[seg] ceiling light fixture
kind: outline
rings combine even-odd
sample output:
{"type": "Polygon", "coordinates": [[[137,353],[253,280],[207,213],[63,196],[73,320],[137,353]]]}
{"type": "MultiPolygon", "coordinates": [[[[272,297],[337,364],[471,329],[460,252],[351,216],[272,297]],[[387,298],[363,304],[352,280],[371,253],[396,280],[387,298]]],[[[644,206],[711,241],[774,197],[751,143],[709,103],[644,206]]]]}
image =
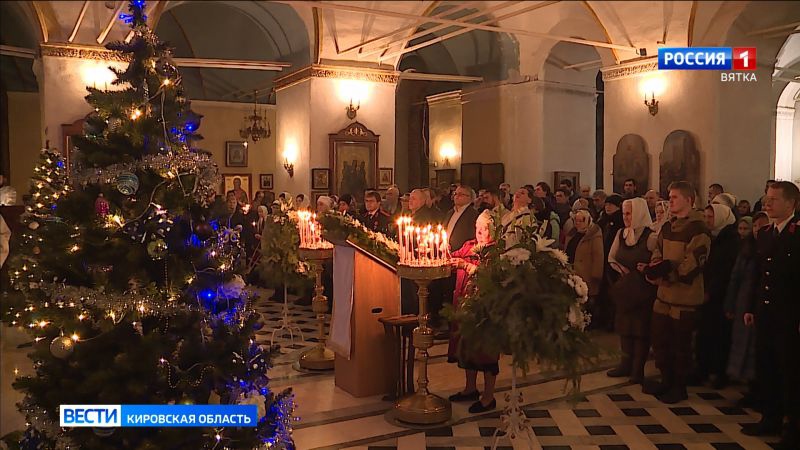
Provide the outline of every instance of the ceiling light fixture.
{"type": "Polygon", "coordinates": [[[253,114],[245,117],[244,127],[239,130],[240,137],[243,139],[251,139],[254,143],[263,138],[269,138],[271,135],[271,130],[269,122],[265,119],[266,113],[262,111],[263,116],[259,114],[257,106],[257,89],[254,93],[254,99],[253,114]],[[266,128],[262,125],[262,121],[266,124],[266,128]]]}

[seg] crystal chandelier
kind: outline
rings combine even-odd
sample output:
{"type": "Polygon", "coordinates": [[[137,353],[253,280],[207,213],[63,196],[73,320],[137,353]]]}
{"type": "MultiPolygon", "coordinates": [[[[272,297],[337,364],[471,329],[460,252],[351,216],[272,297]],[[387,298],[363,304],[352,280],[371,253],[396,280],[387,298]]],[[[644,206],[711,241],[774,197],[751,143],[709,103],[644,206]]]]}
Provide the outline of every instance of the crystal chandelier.
{"type": "Polygon", "coordinates": [[[256,142],[263,138],[269,138],[271,134],[270,124],[263,115],[259,115],[257,107],[257,91],[254,91],[254,105],[253,114],[245,117],[244,127],[239,130],[240,137],[243,139],[250,139],[254,142],[256,142]],[[262,121],[266,124],[266,128],[262,125],[262,121]]]}

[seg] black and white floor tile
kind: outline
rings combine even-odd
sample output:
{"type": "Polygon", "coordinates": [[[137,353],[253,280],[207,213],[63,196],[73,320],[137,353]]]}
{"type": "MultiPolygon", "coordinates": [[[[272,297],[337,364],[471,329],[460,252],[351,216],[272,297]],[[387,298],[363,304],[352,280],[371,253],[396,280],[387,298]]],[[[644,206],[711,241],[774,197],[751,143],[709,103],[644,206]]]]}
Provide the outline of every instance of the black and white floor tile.
{"type": "MultiPolygon", "coordinates": [[[[691,388],[689,400],[673,405],[664,405],[652,396],[642,394],[640,387],[605,377],[605,370],[613,361],[583,376],[582,385],[584,395],[574,404],[566,402],[563,390],[565,381],[557,374],[532,372],[517,381],[524,398],[525,410],[540,448],[547,450],[689,449],[696,450],[770,449],[776,439],[766,440],[743,435],[740,431],[741,424],[757,421],[758,413],[736,407],[736,401],[741,397],[740,386],[718,391],[707,388],[691,388]]],[[[379,397],[356,398],[336,387],[334,372],[300,373],[293,364],[303,350],[317,344],[317,323],[310,306],[296,306],[290,297],[290,311],[292,322],[302,330],[304,339],[290,340],[288,335],[276,335],[275,343],[281,345],[281,354],[277,356],[270,374],[275,388],[292,387],[296,395],[298,422],[294,433],[297,449],[406,450],[479,450],[491,448],[500,419],[499,410],[481,415],[470,415],[466,410],[469,405],[453,404],[453,420],[444,426],[424,431],[399,427],[387,421],[384,415],[393,405],[379,397]]],[[[445,397],[461,388],[463,376],[455,366],[445,362],[446,342],[437,342],[431,351],[429,374],[433,391],[445,397]]],[[[258,343],[269,345],[272,331],[281,325],[283,303],[269,300],[268,291],[256,302],[256,308],[263,316],[266,325],[258,333],[258,343]]],[[[504,394],[510,390],[510,370],[506,358],[501,361],[501,373],[498,380],[498,409],[504,406],[504,394]]],[[[539,448],[517,440],[514,445],[506,438],[499,440],[499,449],[539,448]]],[[[598,335],[598,339],[613,347],[617,339],[609,335],[598,335]]],[[[648,374],[655,374],[652,363],[648,365],[648,374]]]]}

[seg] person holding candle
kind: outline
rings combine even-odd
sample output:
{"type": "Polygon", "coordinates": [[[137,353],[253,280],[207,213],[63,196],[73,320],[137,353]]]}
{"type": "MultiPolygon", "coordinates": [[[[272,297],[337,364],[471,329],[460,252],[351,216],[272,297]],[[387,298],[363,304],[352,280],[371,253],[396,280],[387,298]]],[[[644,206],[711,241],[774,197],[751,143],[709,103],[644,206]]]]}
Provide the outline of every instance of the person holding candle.
{"type": "MultiPolygon", "coordinates": [[[[448,349],[448,362],[457,363],[459,367],[465,370],[465,386],[463,390],[450,396],[449,400],[454,402],[467,401],[474,401],[468,411],[473,414],[485,412],[496,408],[496,401],[494,395],[496,378],[499,372],[499,354],[490,355],[478,352],[469,352],[469,346],[459,337],[457,324],[451,321],[450,328],[450,339],[448,349]],[[480,370],[484,375],[484,390],[482,394],[477,390],[477,374],[480,370]]],[[[492,232],[494,226],[492,216],[488,211],[484,211],[478,218],[475,225],[475,239],[466,241],[460,249],[453,252],[451,264],[456,268],[456,285],[452,301],[455,308],[459,308],[462,300],[466,295],[470,279],[477,269],[480,262],[482,250],[493,243],[492,232]]]]}
{"type": "MultiPolygon", "coordinates": [[[[445,222],[449,247],[453,249],[460,249],[468,241],[474,239],[476,222],[480,214],[473,206],[475,195],[474,190],[465,185],[459,185],[453,194],[453,208],[448,212],[445,222]]],[[[435,299],[431,298],[431,311],[436,311],[435,318],[444,303],[452,300],[455,291],[457,279],[456,274],[452,274],[450,277],[435,281],[441,295],[435,299]]]]}

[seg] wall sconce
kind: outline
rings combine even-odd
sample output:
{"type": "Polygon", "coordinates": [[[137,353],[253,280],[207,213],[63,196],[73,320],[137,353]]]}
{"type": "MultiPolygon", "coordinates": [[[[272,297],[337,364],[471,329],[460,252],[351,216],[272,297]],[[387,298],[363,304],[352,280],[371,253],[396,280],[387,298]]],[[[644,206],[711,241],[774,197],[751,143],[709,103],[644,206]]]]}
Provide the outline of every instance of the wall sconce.
{"type": "Polygon", "coordinates": [[[287,160],[285,158],[283,165],[284,169],[286,170],[290,177],[290,178],[293,177],[294,171],[294,165],[287,160]]]}
{"type": "Polygon", "coordinates": [[[650,114],[654,116],[658,113],[658,103],[659,103],[656,99],[655,101],[655,97],[654,93],[651,93],[651,98],[649,101],[645,95],[644,103],[648,108],[650,114]]]}
{"type": "Polygon", "coordinates": [[[351,99],[349,105],[345,108],[347,117],[351,120],[355,119],[357,112],[360,108],[360,100],[356,106],[353,106],[353,100],[351,99]]]}
{"type": "Polygon", "coordinates": [[[367,82],[358,80],[343,79],[337,80],[336,85],[339,98],[343,101],[350,102],[345,108],[347,119],[354,120],[362,102],[368,99],[370,88],[367,82]]]}
{"type": "Polygon", "coordinates": [[[644,103],[647,107],[650,114],[654,116],[658,113],[659,109],[658,107],[659,103],[655,96],[659,96],[664,92],[665,86],[665,81],[663,77],[659,75],[652,75],[642,80],[640,86],[641,92],[644,97],[644,103]]]}
{"type": "Polygon", "coordinates": [[[440,155],[444,161],[444,166],[450,168],[450,158],[455,158],[457,151],[452,143],[448,142],[443,145],[440,151],[440,155]]]}
{"type": "Polygon", "coordinates": [[[289,175],[290,178],[292,178],[294,174],[294,162],[296,161],[298,152],[297,149],[297,143],[293,140],[287,140],[285,150],[284,148],[283,155],[284,159],[283,166],[289,175]]]}

